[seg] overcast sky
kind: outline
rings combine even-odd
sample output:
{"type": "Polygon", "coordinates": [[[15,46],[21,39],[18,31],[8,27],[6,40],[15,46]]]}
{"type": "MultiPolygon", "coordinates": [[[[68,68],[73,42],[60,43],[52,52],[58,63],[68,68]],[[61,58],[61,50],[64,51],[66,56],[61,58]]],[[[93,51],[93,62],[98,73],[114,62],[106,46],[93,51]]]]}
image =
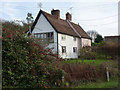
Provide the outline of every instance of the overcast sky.
{"type": "Polygon", "coordinates": [[[65,19],[65,15],[68,11],[69,12],[72,14],[72,22],[73,22],[80,25],[85,31],[91,30],[95,30],[104,37],[105,36],[111,36],[118,35],[118,0],[82,0],[66,0],[68,1],[62,0],[45,0],[47,1],[39,0],[41,1],[35,0],[31,1],[25,0],[17,1],[17,2],[14,0],[2,0],[0,3],[0,19],[8,20],[10,21],[19,20],[23,20],[25,21],[28,12],[32,13],[32,14],[34,18],[35,19],[40,9],[40,8],[38,5],[39,2],[43,3],[42,4],[42,10],[47,12],[50,13],[53,8],[55,9],[59,9],[60,11],[60,17],[63,19],[65,19]],[[70,9],[71,8],[73,9],[70,9]]]}

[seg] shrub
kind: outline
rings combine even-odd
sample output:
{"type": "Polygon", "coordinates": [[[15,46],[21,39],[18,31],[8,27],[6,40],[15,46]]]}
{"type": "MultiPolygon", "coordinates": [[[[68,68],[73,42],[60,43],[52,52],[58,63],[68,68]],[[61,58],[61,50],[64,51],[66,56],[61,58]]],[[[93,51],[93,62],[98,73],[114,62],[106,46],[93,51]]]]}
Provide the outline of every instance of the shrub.
{"type": "Polygon", "coordinates": [[[93,81],[97,80],[95,79],[97,76],[96,68],[94,66],[86,64],[82,65],[79,63],[75,64],[65,64],[63,65],[63,69],[65,72],[66,73],[65,76],[66,81],[72,81],[83,80],[93,81]]]}
{"type": "Polygon", "coordinates": [[[97,53],[92,51],[91,49],[93,49],[89,47],[85,47],[81,49],[80,52],[80,58],[83,59],[93,60],[97,58],[97,53]]]}
{"type": "Polygon", "coordinates": [[[55,86],[55,84],[54,83],[61,79],[61,70],[52,65],[51,61],[52,62],[55,60],[61,60],[57,55],[52,53],[50,49],[45,49],[45,46],[42,46],[39,41],[30,37],[26,37],[26,35],[21,32],[16,31],[8,28],[3,28],[2,43],[3,48],[2,49],[2,53],[3,63],[2,61],[3,69],[2,73],[3,75],[3,81],[2,79],[3,84],[3,88],[36,88],[40,87],[45,88],[55,86]]]}
{"type": "MultiPolygon", "coordinates": [[[[100,80],[100,81],[102,80],[106,81],[106,66],[107,68],[106,64],[101,64],[97,67],[99,68],[97,68],[91,64],[87,64],[73,63],[75,64],[71,63],[73,64],[64,64],[62,68],[65,72],[65,81],[69,82],[73,81],[71,82],[79,82],[83,83],[88,82],[95,82],[100,80]]],[[[117,68],[115,68],[111,66],[109,66],[110,79],[112,77],[118,77],[118,72],[117,68]]]]}
{"type": "Polygon", "coordinates": [[[117,59],[118,55],[118,45],[113,44],[109,45],[105,44],[99,47],[97,47],[97,53],[100,53],[105,55],[106,57],[106,58],[114,60],[115,59],[117,59]]]}
{"type": "Polygon", "coordinates": [[[111,60],[109,59],[115,60],[119,58],[119,54],[120,50],[119,51],[120,47],[120,46],[114,44],[108,45],[104,43],[100,43],[100,44],[90,47],[92,48],[89,47],[85,47],[80,50],[80,57],[83,59],[108,59],[111,60]]]}

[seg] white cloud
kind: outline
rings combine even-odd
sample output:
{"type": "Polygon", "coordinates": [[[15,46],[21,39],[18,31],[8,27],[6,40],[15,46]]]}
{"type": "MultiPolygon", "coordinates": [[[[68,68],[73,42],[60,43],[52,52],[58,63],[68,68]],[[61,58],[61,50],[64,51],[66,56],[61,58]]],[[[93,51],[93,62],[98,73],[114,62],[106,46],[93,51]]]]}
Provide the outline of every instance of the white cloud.
{"type": "Polygon", "coordinates": [[[74,22],[79,23],[83,28],[86,31],[91,30],[95,30],[100,34],[104,36],[113,35],[118,35],[118,8],[117,3],[113,2],[115,3],[109,2],[111,3],[81,3],[83,4],[79,3],[78,6],[74,7],[72,13],[73,11],[73,17],[72,15],[73,21],[74,22]]]}
{"type": "MultiPolygon", "coordinates": [[[[117,35],[118,33],[117,19],[118,19],[117,15],[118,13],[117,6],[117,2],[113,1],[115,2],[104,2],[109,0],[103,0],[105,1],[100,3],[94,2],[80,2],[81,0],[77,2],[75,2],[72,0],[72,2],[66,2],[66,1],[58,3],[60,2],[58,1],[54,2],[50,2],[52,0],[49,0],[49,2],[47,2],[46,1],[42,3],[43,10],[50,13],[51,9],[55,8],[59,8],[61,11],[61,17],[65,19],[65,15],[67,11],[71,12],[69,9],[71,7],[73,7],[72,12],[72,17],[73,22],[78,23],[82,26],[85,31],[91,30],[95,30],[99,33],[104,36],[113,35],[117,35]]],[[[33,14],[33,16],[35,16],[38,14],[39,9],[37,5],[38,1],[37,2],[31,1],[33,2],[26,2],[28,0],[25,0],[25,2],[18,3],[3,3],[2,6],[4,5],[4,8],[1,10],[0,8],[0,13],[3,13],[3,18],[8,20],[12,20],[16,19],[23,20],[25,19],[27,13],[29,12],[33,14]]],[[[110,0],[108,1],[112,1],[114,0],[110,0]]],[[[62,1],[64,0],[60,0],[62,1]]],[[[100,1],[102,0],[98,0],[100,1]]],[[[37,17],[33,17],[35,18],[37,17]]]]}
{"type": "Polygon", "coordinates": [[[9,20],[14,20],[12,21],[17,20],[25,20],[26,17],[28,12],[29,12],[35,15],[36,13],[37,15],[37,10],[40,8],[36,7],[35,8],[36,4],[35,2],[30,2],[32,3],[28,2],[30,3],[25,2],[27,3],[19,2],[15,3],[17,2],[2,2],[4,3],[0,3],[1,6],[0,7],[2,7],[0,10],[1,15],[2,13],[1,17],[2,19],[9,20]]]}
{"type": "Polygon", "coordinates": [[[16,16],[19,15],[19,11],[17,9],[13,9],[16,7],[14,6],[10,3],[2,3],[2,10],[1,8],[0,13],[2,13],[2,18],[4,19],[8,19],[12,20],[16,19],[16,16]]]}

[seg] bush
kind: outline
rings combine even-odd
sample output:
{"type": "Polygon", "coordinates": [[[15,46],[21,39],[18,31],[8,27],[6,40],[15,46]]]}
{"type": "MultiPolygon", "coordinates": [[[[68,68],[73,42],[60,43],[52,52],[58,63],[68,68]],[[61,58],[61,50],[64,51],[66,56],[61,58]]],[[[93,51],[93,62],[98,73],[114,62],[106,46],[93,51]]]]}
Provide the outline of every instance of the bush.
{"type": "Polygon", "coordinates": [[[65,75],[65,80],[69,82],[72,81],[84,80],[91,81],[95,81],[97,76],[96,68],[94,66],[86,64],[82,65],[79,63],[75,64],[64,64],[63,66],[63,70],[64,70],[66,74],[65,75]]]}
{"type": "Polygon", "coordinates": [[[118,59],[120,56],[119,57],[120,50],[120,46],[114,44],[108,45],[104,43],[98,43],[98,44],[91,47],[85,47],[80,50],[80,55],[82,59],[92,59],[90,60],[95,59],[106,59],[111,60],[109,59],[116,60],[117,59],[118,61],[118,59]]]}
{"type": "MultiPolygon", "coordinates": [[[[107,65],[105,64],[101,64],[97,67],[99,68],[97,68],[91,64],[85,64],[75,63],[77,64],[73,63],[75,64],[71,63],[73,64],[64,64],[62,68],[65,72],[65,81],[73,84],[77,83],[76,84],[80,83],[78,84],[82,83],[81,84],[89,82],[94,82],[103,81],[107,81],[106,76],[106,69],[107,65]]],[[[109,66],[109,69],[110,79],[113,78],[118,77],[118,69],[111,66],[109,66]]]]}
{"type": "Polygon", "coordinates": [[[97,59],[97,53],[92,51],[90,47],[85,47],[81,49],[80,52],[80,58],[82,59],[93,60],[97,59]]]}
{"type": "Polygon", "coordinates": [[[112,59],[113,60],[117,59],[118,55],[118,45],[113,44],[109,45],[105,44],[99,47],[97,47],[97,53],[100,53],[105,55],[107,59],[112,59]]]}
{"type": "Polygon", "coordinates": [[[2,83],[3,81],[3,88],[37,88],[39,87],[44,88],[51,87],[55,86],[55,82],[56,82],[59,80],[61,80],[61,70],[52,65],[51,61],[52,62],[55,60],[61,60],[57,55],[52,53],[52,50],[43,48],[46,46],[42,46],[39,41],[30,37],[26,37],[26,35],[21,32],[20,32],[5,28],[3,28],[2,45],[2,56],[3,60],[2,65],[3,70],[2,72],[3,76],[2,79],[3,77],[2,83]]]}

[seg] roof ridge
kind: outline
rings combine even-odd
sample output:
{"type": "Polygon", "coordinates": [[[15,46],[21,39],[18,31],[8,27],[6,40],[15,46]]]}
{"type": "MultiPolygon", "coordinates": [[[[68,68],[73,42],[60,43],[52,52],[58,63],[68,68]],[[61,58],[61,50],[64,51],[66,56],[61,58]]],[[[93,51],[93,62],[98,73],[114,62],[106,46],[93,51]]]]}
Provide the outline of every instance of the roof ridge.
{"type": "Polygon", "coordinates": [[[81,36],[73,26],[69,21],[68,19],[67,22],[76,34],[81,38],[81,36]]]}
{"type": "MultiPolygon", "coordinates": [[[[86,33],[82,27],[78,24],[79,27],[86,33]]],[[[87,36],[91,39],[89,35],[87,33],[87,36]]]]}
{"type": "MultiPolygon", "coordinates": [[[[83,32],[86,33],[87,36],[90,40],[91,38],[89,36],[80,25],[72,22],[71,23],[78,26],[79,28],[80,26],[80,30],[81,28],[83,32]]],[[[79,31],[78,33],[80,34],[79,31]]],[[[82,35],[81,37],[83,37],[82,35]]],[[[85,37],[84,36],[84,38],[85,38],[85,37]]]]}
{"type": "MultiPolygon", "coordinates": [[[[49,13],[42,10],[41,9],[42,12],[47,14],[51,16],[57,20],[59,19],[57,19],[52,15],[49,13]]],[[[60,18],[60,20],[66,21],[68,20],[64,19],[60,18]]],[[[76,23],[72,22],[73,23],[75,24],[76,23]]],[[[76,25],[77,25],[78,24],[76,24],[76,25]]]]}

